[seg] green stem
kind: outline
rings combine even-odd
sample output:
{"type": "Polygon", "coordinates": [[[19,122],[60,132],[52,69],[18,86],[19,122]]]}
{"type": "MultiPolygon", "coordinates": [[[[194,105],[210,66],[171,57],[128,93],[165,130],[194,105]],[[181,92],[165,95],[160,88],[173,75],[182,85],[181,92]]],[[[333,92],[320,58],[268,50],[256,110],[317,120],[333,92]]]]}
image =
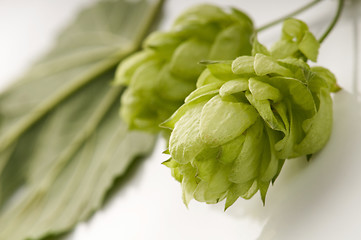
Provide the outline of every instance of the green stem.
{"type": "Polygon", "coordinates": [[[344,2],[344,0],[339,0],[338,2],[338,6],[337,11],[331,23],[324,34],[322,35],[318,41],[320,42],[318,43],[322,43],[326,38],[332,30],[336,24],[341,14],[343,8],[344,2]]]}
{"type": "Polygon", "coordinates": [[[263,26],[260,27],[255,31],[259,32],[269,28],[283,21],[288,18],[290,18],[312,7],[318,3],[320,2],[320,0],[316,0],[312,2],[311,2],[295,11],[287,15],[273,21],[263,26]]]}

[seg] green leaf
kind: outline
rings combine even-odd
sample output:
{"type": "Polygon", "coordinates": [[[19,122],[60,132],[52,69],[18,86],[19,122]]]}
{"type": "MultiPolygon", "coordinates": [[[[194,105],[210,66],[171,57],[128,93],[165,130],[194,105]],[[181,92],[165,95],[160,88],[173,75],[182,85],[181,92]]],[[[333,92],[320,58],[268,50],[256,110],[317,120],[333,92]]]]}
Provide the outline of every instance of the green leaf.
{"type": "MultiPolygon", "coordinates": [[[[66,116],[70,120],[77,117],[67,101],[60,105],[55,113],[48,116],[30,133],[25,137],[33,139],[34,143],[29,150],[29,140],[16,147],[25,151],[13,156],[0,181],[6,193],[10,191],[15,195],[19,188],[23,193],[13,201],[8,202],[0,213],[0,223],[2,227],[0,237],[4,239],[24,239],[31,237],[36,239],[50,233],[54,234],[71,229],[77,222],[87,219],[93,211],[100,207],[105,193],[110,188],[115,177],[125,172],[128,166],[136,156],[148,153],[152,148],[154,141],[154,136],[136,132],[128,131],[126,125],[119,122],[118,117],[118,105],[113,103],[118,101],[119,95],[114,92],[105,98],[103,103],[112,103],[111,107],[104,116],[98,126],[92,131],[91,130],[99,116],[98,111],[104,111],[105,104],[100,103],[96,111],[82,116],[84,118],[89,116],[91,120],[78,122],[74,121],[75,126],[85,121],[86,126],[74,135],[65,130],[76,128],[67,121],[60,121],[66,116]],[[34,148],[36,153],[26,158],[18,159],[29,152],[34,148]],[[22,184],[15,190],[9,183],[19,182],[22,184]],[[63,137],[58,139],[53,137],[66,133],[69,137],[63,137]],[[93,133],[88,136],[87,132],[93,133]]],[[[84,101],[89,100],[91,94],[73,96],[84,101]]],[[[87,90],[99,89],[101,81],[87,90]]],[[[69,99],[73,106],[74,104],[76,99],[69,99]]]]}
{"type": "Polygon", "coordinates": [[[128,166],[136,156],[147,154],[152,149],[155,139],[153,135],[130,131],[118,116],[119,100],[123,87],[111,88],[110,84],[113,79],[116,64],[139,47],[140,42],[156,12],[161,1],[142,1],[132,2],[119,0],[117,1],[103,1],[81,12],[76,20],[61,33],[54,48],[31,68],[16,84],[0,95],[0,239],[24,240],[29,238],[36,239],[68,231],[78,222],[87,219],[102,203],[105,194],[115,178],[125,172],[128,166]]]}

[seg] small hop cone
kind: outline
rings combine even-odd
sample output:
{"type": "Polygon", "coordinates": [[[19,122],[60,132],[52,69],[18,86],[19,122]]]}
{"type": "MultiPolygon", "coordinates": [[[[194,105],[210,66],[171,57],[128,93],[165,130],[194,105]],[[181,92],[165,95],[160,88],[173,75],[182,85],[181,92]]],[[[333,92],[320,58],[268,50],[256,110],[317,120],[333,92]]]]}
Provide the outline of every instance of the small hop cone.
{"type": "Polygon", "coordinates": [[[332,125],[332,101],[330,93],[337,90],[336,79],[330,71],[321,67],[310,67],[303,59],[304,54],[303,50],[292,51],[282,59],[276,57],[255,39],[253,56],[241,56],[233,61],[209,64],[198,80],[196,89],[186,98],[185,102],[162,126],[172,130],[169,142],[169,153],[172,157],[163,164],[171,168],[172,174],[182,185],[183,199],[186,205],[192,199],[208,203],[216,203],[226,198],[226,209],[240,197],[249,199],[259,190],[264,203],[269,185],[276,180],[286,159],[309,155],[319,151],[326,143],[330,136],[332,125]],[[294,57],[295,54],[301,58],[294,57]]]}
{"type": "Polygon", "coordinates": [[[178,17],[169,32],[154,32],[144,41],[143,50],[125,59],[119,66],[117,70],[115,83],[129,86],[121,98],[122,105],[121,110],[122,117],[132,128],[156,132],[160,130],[159,124],[171,116],[177,108],[183,104],[186,96],[196,88],[196,81],[206,66],[198,64],[202,59],[230,60],[242,55],[251,55],[252,44],[250,39],[254,32],[253,23],[247,15],[235,9],[226,10],[210,5],[199,5],[188,10],[178,17]]]}

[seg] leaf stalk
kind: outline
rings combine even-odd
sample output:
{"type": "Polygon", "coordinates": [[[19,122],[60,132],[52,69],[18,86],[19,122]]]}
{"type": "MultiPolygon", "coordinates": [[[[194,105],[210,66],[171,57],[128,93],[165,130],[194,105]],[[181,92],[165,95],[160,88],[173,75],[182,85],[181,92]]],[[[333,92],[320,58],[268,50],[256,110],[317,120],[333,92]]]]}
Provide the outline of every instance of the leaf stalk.
{"type": "Polygon", "coordinates": [[[339,19],[341,15],[342,10],[344,5],[344,0],[339,0],[338,3],[338,5],[336,13],[332,21],[329,26],[325,32],[320,38],[318,41],[320,42],[318,43],[322,43],[326,38],[332,30],[336,24],[339,19]]]}
{"type": "Polygon", "coordinates": [[[315,0],[311,2],[289,14],[273,21],[260,27],[255,31],[259,32],[265,30],[277,24],[282,22],[286,19],[290,18],[303,12],[309,9],[321,1],[319,0],[315,0]]]}

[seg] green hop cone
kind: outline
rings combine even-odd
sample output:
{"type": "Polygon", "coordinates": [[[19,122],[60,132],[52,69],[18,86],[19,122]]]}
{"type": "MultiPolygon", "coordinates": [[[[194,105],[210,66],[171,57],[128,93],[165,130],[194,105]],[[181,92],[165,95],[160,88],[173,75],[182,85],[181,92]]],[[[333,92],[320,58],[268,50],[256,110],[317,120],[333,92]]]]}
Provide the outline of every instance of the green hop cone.
{"type": "Polygon", "coordinates": [[[298,58],[309,59],[315,62],[317,61],[318,51],[320,44],[314,36],[309,30],[307,24],[299,20],[290,18],[284,21],[282,31],[282,35],[280,40],[274,44],[270,50],[271,55],[277,58],[283,58],[291,56],[298,58]]]}
{"type": "MultiPolygon", "coordinates": [[[[241,56],[233,61],[209,64],[198,80],[196,89],[186,98],[185,102],[162,126],[172,129],[167,152],[172,156],[164,164],[170,168],[175,179],[182,183],[183,199],[186,206],[192,198],[200,202],[213,203],[226,199],[226,209],[240,197],[249,199],[259,190],[264,203],[269,184],[274,182],[281,170],[285,159],[311,155],[321,149],[329,139],[332,126],[332,101],[330,93],[338,90],[335,77],[329,70],[321,67],[310,67],[303,59],[305,55],[300,48],[281,59],[276,57],[255,39],[253,51],[254,56],[241,56]],[[295,58],[296,51],[303,54],[302,58],[295,58]]],[[[319,51],[317,46],[307,52],[319,51]]]]}
{"type": "Polygon", "coordinates": [[[129,57],[120,64],[117,70],[115,83],[129,86],[122,96],[121,115],[131,128],[152,131],[156,132],[160,130],[159,124],[171,116],[177,108],[183,104],[186,96],[195,89],[197,79],[206,66],[197,63],[203,59],[230,60],[242,55],[251,55],[252,44],[250,39],[254,32],[253,23],[247,15],[233,8],[227,11],[211,5],[199,5],[188,10],[178,17],[169,32],[154,32],[144,41],[143,50],[129,57]]]}

